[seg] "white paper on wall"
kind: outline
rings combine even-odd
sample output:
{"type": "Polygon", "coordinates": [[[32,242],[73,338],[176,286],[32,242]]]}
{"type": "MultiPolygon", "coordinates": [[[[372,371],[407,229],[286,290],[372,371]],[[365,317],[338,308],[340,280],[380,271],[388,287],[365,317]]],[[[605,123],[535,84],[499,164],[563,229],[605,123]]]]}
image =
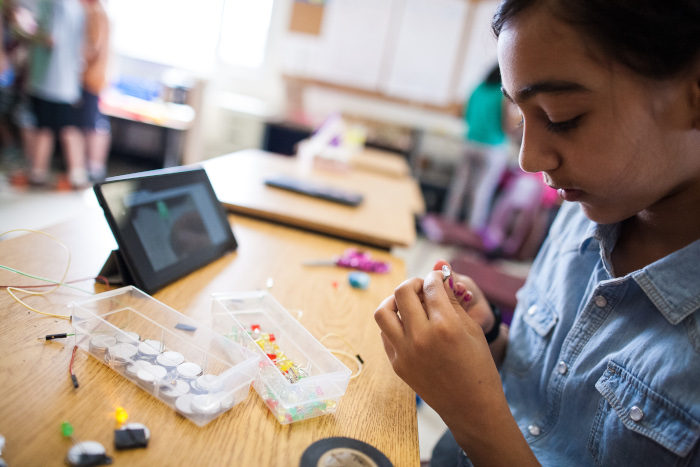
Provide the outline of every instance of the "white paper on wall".
{"type": "Polygon", "coordinates": [[[308,73],[312,77],[338,84],[376,91],[382,65],[389,26],[393,11],[394,0],[334,0],[325,4],[325,9],[318,48],[310,58],[308,73]]]}
{"type": "Polygon", "coordinates": [[[384,92],[391,96],[440,105],[448,105],[452,99],[450,86],[453,79],[454,70],[462,36],[467,4],[464,0],[405,0],[403,9],[401,13],[402,19],[395,50],[389,60],[391,61],[387,81],[380,86],[384,92]]]}

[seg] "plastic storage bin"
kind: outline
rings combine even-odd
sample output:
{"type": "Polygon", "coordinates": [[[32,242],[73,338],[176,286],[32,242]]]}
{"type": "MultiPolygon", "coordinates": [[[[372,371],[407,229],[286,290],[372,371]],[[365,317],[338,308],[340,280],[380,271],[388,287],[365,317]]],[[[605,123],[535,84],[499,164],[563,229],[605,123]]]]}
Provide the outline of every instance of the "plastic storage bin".
{"type": "Polygon", "coordinates": [[[352,372],[315,338],[267,292],[256,292],[213,294],[212,315],[214,330],[256,352],[261,357],[260,370],[253,387],[280,423],[287,424],[335,412],[346,390],[352,372]]]}
{"type": "Polygon", "coordinates": [[[135,287],[129,286],[70,303],[76,344],[84,350],[180,413],[199,426],[203,426],[247,397],[250,385],[258,372],[259,355],[163,304],[135,287]]]}

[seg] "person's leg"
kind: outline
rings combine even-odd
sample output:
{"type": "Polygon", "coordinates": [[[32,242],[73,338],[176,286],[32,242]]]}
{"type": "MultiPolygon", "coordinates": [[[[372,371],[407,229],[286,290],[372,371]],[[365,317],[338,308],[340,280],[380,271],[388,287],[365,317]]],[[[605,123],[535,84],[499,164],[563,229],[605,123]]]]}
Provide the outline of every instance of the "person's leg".
{"type": "Polygon", "coordinates": [[[76,126],[68,126],[61,129],[60,136],[62,146],[68,169],[68,177],[72,186],[76,188],[80,188],[88,185],[85,152],[85,139],[82,131],[76,126]]]}
{"type": "Polygon", "coordinates": [[[94,181],[100,181],[106,177],[106,166],[111,140],[111,133],[102,129],[90,129],[85,132],[85,136],[87,159],[87,166],[90,179],[94,181]]]}
{"type": "Polygon", "coordinates": [[[49,175],[49,166],[54,147],[54,138],[53,131],[49,128],[28,129],[28,136],[32,142],[29,155],[29,159],[31,166],[30,177],[30,183],[39,185],[44,184],[48,181],[49,175]]]}
{"type": "Polygon", "coordinates": [[[105,178],[106,174],[106,166],[111,140],[111,131],[109,119],[99,112],[99,96],[83,89],[82,98],[82,105],[79,112],[80,125],[85,135],[88,177],[93,181],[99,181],[105,178]]]}
{"type": "Polygon", "coordinates": [[[36,137],[37,133],[37,129],[33,126],[29,126],[20,128],[20,133],[22,144],[23,151],[25,156],[27,166],[31,167],[33,164],[33,157],[35,150],[36,137]]]}

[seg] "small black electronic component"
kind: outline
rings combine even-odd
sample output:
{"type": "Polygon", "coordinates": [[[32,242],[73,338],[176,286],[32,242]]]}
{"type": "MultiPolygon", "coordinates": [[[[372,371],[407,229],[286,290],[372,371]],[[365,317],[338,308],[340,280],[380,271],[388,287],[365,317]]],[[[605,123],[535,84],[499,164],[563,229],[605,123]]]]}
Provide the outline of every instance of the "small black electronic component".
{"type": "MultiPolygon", "coordinates": [[[[46,335],[44,340],[51,340],[61,338],[65,338],[69,336],[70,335],[66,333],[61,333],[57,334],[46,335]]],[[[73,335],[74,334],[69,334],[71,335],[73,335]]]]}
{"type": "Polygon", "coordinates": [[[126,450],[130,449],[143,448],[147,447],[149,439],[147,438],[146,430],[142,428],[132,429],[126,428],[128,429],[120,429],[114,430],[114,442],[116,450],[126,450]]]}

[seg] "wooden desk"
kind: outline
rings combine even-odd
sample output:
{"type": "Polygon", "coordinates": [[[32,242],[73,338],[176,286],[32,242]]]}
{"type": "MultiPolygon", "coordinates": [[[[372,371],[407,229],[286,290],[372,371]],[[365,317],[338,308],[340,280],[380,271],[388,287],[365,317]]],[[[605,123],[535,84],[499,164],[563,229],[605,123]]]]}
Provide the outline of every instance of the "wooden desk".
{"type": "Polygon", "coordinates": [[[412,245],[416,237],[414,216],[421,213],[424,208],[423,199],[417,182],[409,177],[389,177],[376,172],[362,170],[332,171],[309,167],[306,171],[295,157],[286,157],[254,149],[250,149],[211,159],[203,163],[220,201],[231,211],[266,219],[387,249],[396,246],[406,247],[412,245]],[[340,188],[363,193],[364,199],[360,206],[350,207],[266,186],[263,179],[276,175],[286,175],[340,188]]]}
{"type": "MultiPolygon", "coordinates": [[[[81,387],[73,390],[68,371],[73,343],[71,339],[48,341],[36,339],[51,333],[72,332],[69,322],[41,316],[13,301],[6,291],[0,289],[0,322],[4,323],[0,351],[0,432],[7,440],[2,455],[9,465],[62,465],[72,441],[61,437],[60,422],[70,421],[79,440],[94,440],[103,444],[116,465],[189,465],[298,466],[303,451],[314,441],[331,436],[352,437],[369,443],[385,453],[395,466],[418,466],[419,456],[414,393],[393,372],[385,354],[373,316],[376,307],[406,275],[403,262],[382,251],[373,251],[375,257],[392,262],[392,273],[372,276],[370,287],[363,292],[347,286],[347,269],[301,266],[303,259],[330,257],[346,248],[349,243],[249,218],[231,216],[233,227],[240,249],[154,294],[155,299],[208,324],[211,292],[263,289],[269,277],[275,280],[271,292],[288,310],[303,310],[301,322],[317,339],[330,332],[342,334],[356,349],[367,363],[360,375],[351,381],[335,413],[284,426],[279,424],[252,388],[248,398],[201,429],[91,356],[79,351],[73,366],[81,387]],[[130,451],[117,451],[113,448],[114,412],[117,405],[126,408],[130,422],[144,423],[152,432],[149,448],[130,451]]],[[[108,227],[97,210],[88,217],[47,230],[68,244],[73,257],[67,280],[95,276],[114,244],[108,227]]],[[[2,264],[46,277],[61,277],[66,253],[58,245],[40,235],[30,234],[0,242],[2,264]]],[[[27,303],[44,311],[66,314],[66,304],[87,294],[63,287],[48,296],[27,298],[27,303]]],[[[32,280],[0,270],[0,284],[32,284],[32,280]]],[[[74,285],[99,292],[105,288],[89,280],[74,285]]]]}
{"type": "Polygon", "coordinates": [[[366,148],[359,153],[350,158],[350,165],[353,169],[362,170],[397,178],[410,177],[410,167],[405,158],[401,155],[390,152],[372,148],[366,148]]]}

